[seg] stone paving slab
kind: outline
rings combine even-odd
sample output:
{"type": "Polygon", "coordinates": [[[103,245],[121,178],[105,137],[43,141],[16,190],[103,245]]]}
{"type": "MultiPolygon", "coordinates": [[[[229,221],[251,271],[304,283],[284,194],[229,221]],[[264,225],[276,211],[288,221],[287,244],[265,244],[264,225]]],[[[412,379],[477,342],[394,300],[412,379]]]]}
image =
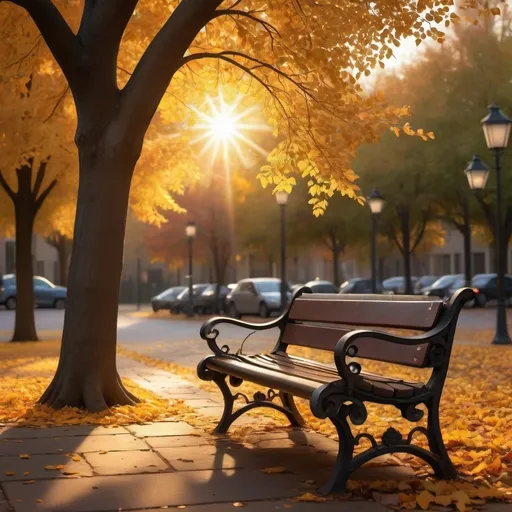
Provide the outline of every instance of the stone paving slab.
{"type": "Polygon", "coordinates": [[[0,429],[0,439],[46,438],[51,437],[81,436],[123,434],[129,433],[125,428],[118,426],[107,427],[92,425],[74,425],[76,426],[40,428],[20,427],[4,427],[0,429]]]}
{"type": "Polygon", "coordinates": [[[141,440],[129,434],[117,434],[114,441],[110,435],[99,435],[87,437],[83,436],[72,436],[57,438],[48,438],[9,440],[5,439],[0,441],[0,457],[4,455],[18,455],[23,453],[36,454],[69,453],[82,453],[113,449],[117,451],[122,450],[148,449],[148,446],[141,440]]]}
{"type": "Polygon", "coordinates": [[[95,473],[99,475],[113,475],[143,473],[151,473],[171,470],[170,466],[158,455],[153,451],[131,451],[109,452],[104,454],[97,452],[84,454],[85,459],[92,467],[95,473]]]}
{"type": "Polygon", "coordinates": [[[69,472],[78,473],[82,476],[94,476],[91,467],[82,459],[79,461],[73,461],[70,457],[63,454],[54,454],[52,455],[30,455],[30,459],[22,459],[18,456],[4,456],[0,457],[0,482],[6,482],[16,480],[29,480],[65,477],[64,472],[69,472]],[[47,470],[43,467],[50,466],[64,465],[63,470],[47,470]],[[5,473],[13,473],[13,475],[8,475],[5,473]]]}
{"type": "Polygon", "coordinates": [[[37,481],[31,485],[24,485],[20,482],[3,483],[3,487],[10,502],[16,512],[92,512],[125,509],[141,509],[154,507],[186,505],[272,499],[291,497],[302,492],[293,475],[279,474],[267,475],[257,471],[241,470],[227,470],[225,471],[195,471],[139,475],[107,476],[68,480],[61,479],[37,481]],[[36,503],[39,498],[42,502],[36,503]]]}
{"type": "Polygon", "coordinates": [[[198,432],[198,430],[193,428],[193,427],[182,421],[176,421],[172,422],[161,422],[144,425],[132,425],[125,427],[133,434],[138,437],[175,436],[190,435],[198,432]]]}
{"type": "Polygon", "coordinates": [[[166,436],[148,437],[144,438],[145,441],[152,449],[185,447],[208,445],[214,444],[214,441],[204,436],[193,434],[192,435],[180,436],[166,436]]]}
{"type": "MultiPolygon", "coordinates": [[[[243,510],[251,512],[272,512],[276,511],[289,512],[389,512],[389,510],[381,505],[374,502],[362,501],[342,501],[319,503],[302,502],[297,502],[291,499],[285,499],[287,500],[243,502],[243,510]]],[[[231,503],[186,506],[186,512],[227,512],[231,510],[235,511],[238,509],[231,503]]],[[[496,512],[502,511],[492,511],[496,512]]]]}

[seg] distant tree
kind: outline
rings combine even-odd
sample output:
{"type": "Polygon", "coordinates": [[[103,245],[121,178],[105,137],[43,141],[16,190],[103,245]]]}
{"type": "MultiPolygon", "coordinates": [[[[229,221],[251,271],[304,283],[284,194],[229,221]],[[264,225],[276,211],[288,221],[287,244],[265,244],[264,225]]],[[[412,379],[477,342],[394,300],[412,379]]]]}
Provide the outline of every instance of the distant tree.
{"type": "Polygon", "coordinates": [[[61,286],[66,287],[68,278],[68,268],[72,245],[72,240],[65,235],[55,232],[45,238],[46,242],[53,247],[54,247],[57,253],[59,270],[58,284],[61,286]]]}
{"type": "Polygon", "coordinates": [[[12,341],[37,341],[34,317],[32,241],[37,218],[40,231],[51,229],[54,210],[67,201],[73,201],[75,186],[72,170],[76,165],[76,155],[72,145],[73,119],[65,112],[64,105],[56,105],[47,99],[54,96],[54,81],[50,75],[33,74],[28,82],[23,83],[0,77],[0,104],[2,111],[0,122],[0,189],[10,201],[1,201],[5,224],[13,224],[16,241],[16,315],[12,341]],[[33,126],[41,126],[36,131],[33,126]]]}

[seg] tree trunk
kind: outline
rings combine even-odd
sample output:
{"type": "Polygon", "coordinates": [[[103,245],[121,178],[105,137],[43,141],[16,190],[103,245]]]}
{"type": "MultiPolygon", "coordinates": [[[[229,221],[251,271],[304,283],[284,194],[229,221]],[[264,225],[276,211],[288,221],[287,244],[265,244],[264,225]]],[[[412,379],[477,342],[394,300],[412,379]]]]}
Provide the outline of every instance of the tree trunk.
{"type": "Polygon", "coordinates": [[[410,243],[409,208],[402,208],[399,212],[401,219],[402,241],[404,265],[405,291],[404,289],[405,295],[409,295],[413,293],[411,277],[411,250],[410,243]]]}
{"type": "Polygon", "coordinates": [[[35,215],[32,211],[32,205],[20,198],[15,203],[16,254],[16,301],[15,324],[13,336],[11,341],[38,341],[35,325],[34,308],[33,266],[32,257],[32,244],[33,230],[35,215]]]}
{"type": "Polygon", "coordinates": [[[116,344],[118,303],[130,182],[136,159],[117,148],[109,147],[108,140],[87,151],[80,147],[80,180],[69,278],[66,310],[59,366],[52,382],[39,401],[56,409],[66,406],[84,407],[93,413],[115,405],[133,404],[138,400],[123,387],[116,368],[116,344]]]}
{"type": "Polygon", "coordinates": [[[59,234],[58,239],[57,251],[59,266],[59,285],[65,287],[67,286],[68,278],[69,251],[70,241],[65,237],[59,234]]]}

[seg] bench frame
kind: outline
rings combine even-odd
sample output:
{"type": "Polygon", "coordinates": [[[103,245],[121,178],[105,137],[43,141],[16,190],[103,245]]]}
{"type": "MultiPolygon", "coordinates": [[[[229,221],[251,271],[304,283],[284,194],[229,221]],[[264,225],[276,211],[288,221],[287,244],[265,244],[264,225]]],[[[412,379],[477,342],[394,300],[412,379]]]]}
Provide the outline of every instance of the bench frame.
{"type": "MultiPolygon", "coordinates": [[[[373,458],[389,453],[404,452],[418,457],[429,463],[438,478],[454,479],[457,475],[443,442],[439,420],[439,408],[441,396],[447,373],[458,316],[465,302],[471,300],[475,294],[470,288],[457,291],[444,306],[440,315],[432,329],[422,334],[408,337],[397,336],[375,330],[353,330],[341,337],[334,348],[334,359],[340,379],[317,387],[310,398],[310,407],[315,416],[322,419],[330,419],[338,433],[339,452],[331,478],[319,491],[325,494],[344,491],[349,477],[354,471],[373,458]],[[432,368],[432,373],[424,392],[409,398],[391,397],[378,397],[355,387],[354,383],[361,369],[360,364],[352,362],[347,364],[346,359],[357,355],[357,349],[352,343],[358,339],[370,336],[375,339],[400,345],[412,345],[429,344],[427,367],[432,368]],[[402,417],[412,422],[417,422],[423,418],[425,412],[417,407],[423,403],[428,411],[427,427],[415,427],[405,436],[391,426],[384,432],[380,444],[372,435],[365,433],[354,436],[348,420],[355,425],[362,425],[367,419],[366,402],[394,405],[401,413],[402,417]],[[413,438],[419,432],[428,439],[429,451],[412,443],[413,438]],[[372,446],[354,457],[354,450],[363,438],[369,440],[372,446]]],[[[294,427],[303,427],[304,421],[295,405],[293,394],[280,390],[276,393],[272,388],[266,393],[258,392],[250,399],[242,393],[232,393],[229,385],[235,388],[243,383],[244,379],[208,368],[209,360],[218,357],[236,358],[227,345],[219,347],[216,342],[219,332],[214,326],[224,323],[259,331],[278,327],[281,333],[273,352],[286,352],[287,346],[282,339],[294,301],[303,294],[312,293],[309,288],[303,287],[296,292],[284,313],[273,321],[256,324],[230,318],[217,317],[206,321],[199,332],[214,354],[203,359],[198,366],[198,376],[203,380],[216,382],[224,398],[224,411],[214,433],[225,434],[233,422],[246,412],[258,407],[266,407],[282,412],[294,427]],[[246,404],[233,413],[234,402],[241,397],[246,404]],[[278,396],[282,405],[273,402],[278,396]]]]}

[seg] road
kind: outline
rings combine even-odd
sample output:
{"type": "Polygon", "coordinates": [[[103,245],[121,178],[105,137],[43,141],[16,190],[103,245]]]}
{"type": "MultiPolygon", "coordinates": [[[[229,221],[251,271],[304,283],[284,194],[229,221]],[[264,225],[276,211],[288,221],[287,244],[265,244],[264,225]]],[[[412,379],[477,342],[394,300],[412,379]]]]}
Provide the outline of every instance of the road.
{"type": "MultiPolygon", "coordinates": [[[[159,318],[148,317],[143,313],[136,313],[133,306],[121,306],[118,318],[118,340],[127,348],[162,359],[178,363],[185,366],[194,367],[202,357],[210,353],[205,341],[198,336],[202,320],[180,318],[172,319],[162,312],[159,318]]],[[[463,310],[458,324],[459,328],[471,330],[486,330],[494,328],[496,310],[492,308],[463,310]]],[[[62,328],[64,315],[63,311],[36,309],[36,324],[40,337],[44,339],[54,339],[58,337],[62,328]]],[[[277,329],[264,332],[255,332],[246,342],[245,347],[247,352],[266,350],[273,347],[278,335],[277,329]]],[[[232,351],[238,349],[248,332],[243,329],[226,325],[218,344],[228,344],[232,351]]],[[[9,340],[14,324],[14,312],[0,309],[0,342],[9,340]]],[[[508,321],[512,333],[512,310],[508,310],[508,321]]]]}

